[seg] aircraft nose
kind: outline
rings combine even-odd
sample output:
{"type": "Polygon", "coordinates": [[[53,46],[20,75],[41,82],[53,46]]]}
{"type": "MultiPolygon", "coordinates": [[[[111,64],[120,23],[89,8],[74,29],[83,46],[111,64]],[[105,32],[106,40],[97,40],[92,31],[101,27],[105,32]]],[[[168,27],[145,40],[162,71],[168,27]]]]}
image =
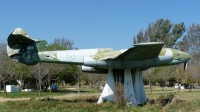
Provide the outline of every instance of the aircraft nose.
{"type": "Polygon", "coordinates": [[[184,52],[182,52],[180,53],[181,57],[180,55],[181,59],[182,62],[187,62],[191,59],[190,55],[184,52]]]}

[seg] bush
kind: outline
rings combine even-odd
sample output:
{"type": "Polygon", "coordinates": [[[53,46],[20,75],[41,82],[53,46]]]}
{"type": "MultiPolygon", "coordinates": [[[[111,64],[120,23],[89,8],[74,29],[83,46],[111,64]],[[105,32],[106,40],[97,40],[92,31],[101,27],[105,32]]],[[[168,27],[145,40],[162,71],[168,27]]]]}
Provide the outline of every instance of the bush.
{"type": "Polygon", "coordinates": [[[115,101],[117,108],[124,108],[125,106],[124,93],[124,85],[123,84],[118,82],[117,84],[116,82],[115,91],[115,101]]]}

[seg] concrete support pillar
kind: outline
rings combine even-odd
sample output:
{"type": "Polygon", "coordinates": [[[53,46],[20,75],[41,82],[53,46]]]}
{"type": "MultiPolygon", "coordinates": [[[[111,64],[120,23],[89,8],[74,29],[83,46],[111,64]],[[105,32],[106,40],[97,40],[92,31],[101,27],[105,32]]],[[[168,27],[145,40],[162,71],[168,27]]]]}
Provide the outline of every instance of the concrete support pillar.
{"type": "Polygon", "coordinates": [[[105,86],[101,95],[97,103],[99,104],[103,102],[108,100],[114,102],[115,102],[115,84],[119,82],[124,84],[124,99],[127,105],[132,105],[143,104],[147,102],[146,94],[145,94],[143,82],[142,75],[142,71],[139,69],[135,69],[133,70],[129,69],[125,69],[123,74],[121,69],[117,70],[114,70],[114,74],[112,69],[109,69],[109,70],[105,86]]]}
{"type": "Polygon", "coordinates": [[[132,76],[131,71],[130,69],[125,69],[124,78],[124,97],[125,103],[126,101],[128,105],[137,105],[137,102],[134,89],[133,84],[132,76]]]}
{"type": "Polygon", "coordinates": [[[115,83],[113,74],[113,70],[111,69],[109,69],[107,78],[105,86],[101,95],[97,103],[99,104],[105,101],[110,100],[108,101],[113,101],[114,103],[115,99],[114,97],[115,83]]]}
{"type": "Polygon", "coordinates": [[[133,87],[135,92],[136,98],[138,104],[143,104],[147,102],[147,100],[144,88],[142,75],[142,71],[139,69],[135,69],[137,70],[132,70],[133,83],[133,87]]]}

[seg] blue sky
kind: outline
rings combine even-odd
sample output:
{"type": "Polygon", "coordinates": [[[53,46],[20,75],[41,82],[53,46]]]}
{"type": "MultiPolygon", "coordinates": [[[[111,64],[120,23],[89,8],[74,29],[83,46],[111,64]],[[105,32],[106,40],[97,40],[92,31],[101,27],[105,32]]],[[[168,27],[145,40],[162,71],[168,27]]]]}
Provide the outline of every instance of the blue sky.
{"type": "Polygon", "coordinates": [[[47,40],[49,44],[56,38],[61,38],[63,37],[69,39],[74,42],[74,46],[80,49],[99,48],[111,47],[116,50],[121,49],[126,49],[132,46],[133,37],[142,29],[146,29],[150,22],[154,22],[160,18],[167,19],[171,20],[172,23],[177,23],[184,22],[187,28],[193,24],[191,23],[200,24],[200,1],[198,0],[154,0],[110,0],[56,0],[58,1],[52,0],[2,0],[0,2],[0,41],[6,42],[8,36],[11,31],[19,27],[23,29],[33,38],[42,39],[47,40]]]}

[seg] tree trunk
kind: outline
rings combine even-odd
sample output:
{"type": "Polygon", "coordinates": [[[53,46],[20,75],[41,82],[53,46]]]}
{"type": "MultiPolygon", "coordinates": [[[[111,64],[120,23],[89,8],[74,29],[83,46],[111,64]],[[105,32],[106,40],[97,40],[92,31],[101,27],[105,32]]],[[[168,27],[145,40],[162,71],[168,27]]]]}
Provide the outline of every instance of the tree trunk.
{"type": "Polygon", "coordinates": [[[39,94],[39,99],[40,101],[41,91],[41,84],[39,84],[39,89],[38,96],[39,94]]]}
{"type": "Polygon", "coordinates": [[[179,67],[178,79],[178,92],[180,92],[181,86],[179,86],[180,84],[179,85],[180,79],[180,69],[179,67]]]}
{"type": "Polygon", "coordinates": [[[5,82],[3,82],[4,90],[4,95],[7,95],[6,86],[5,82]]]}
{"type": "Polygon", "coordinates": [[[190,82],[189,88],[190,87],[189,91],[191,92],[192,86],[190,82]]]}
{"type": "Polygon", "coordinates": [[[49,75],[48,74],[48,79],[49,91],[51,94],[51,84],[49,75]]]}
{"type": "Polygon", "coordinates": [[[165,92],[167,93],[168,88],[167,90],[168,87],[167,86],[167,79],[165,82],[165,92]]]}
{"type": "Polygon", "coordinates": [[[191,83],[190,77],[189,79],[189,90],[191,93],[191,90],[193,87],[191,83]]]}
{"type": "Polygon", "coordinates": [[[49,85],[47,81],[44,85],[43,83],[44,88],[44,92],[45,90],[46,92],[49,87],[49,85]]]}
{"type": "Polygon", "coordinates": [[[149,76],[149,89],[151,95],[152,93],[152,89],[151,80],[151,76],[149,76]]]}
{"type": "Polygon", "coordinates": [[[80,86],[79,77],[79,73],[78,76],[78,93],[80,97],[80,86]]]}
{"type": "Polygon", "coordinates": [[[39,86],[37,78],[36,81],[37,88],[39,91],[39,86]]]}
{"type": "Polygon", "coordinates": [[[1,86],[2,86],[1,83],[1,78],[0,81],[0,91],[2,89],[1,86]]]}
{"type": "Polygon", "coordinates": [[[24,82],[22,78],[22,75],[20,79],[21,85],[20,84],[21,88],[19,89],[23,90],[24,88],[24,82]]]}
{"type": "Polygon", "coordinates": [[[64,80],[62,82],[62,86],[66,86],[64,85],[66,84],[64,80]]]}
{"type": "Polygon", "coordinates": [[[189,73],[189,69],[188,71],[188,75],[189,83],[189,91],[191,92],[192,87],[193,87],[191,83],[192,83],[189,73]]]}
{"type": "Polygon", "coordinates": [[[164,91],[164,85],[162,85],[162,91],[164,91]]]}

